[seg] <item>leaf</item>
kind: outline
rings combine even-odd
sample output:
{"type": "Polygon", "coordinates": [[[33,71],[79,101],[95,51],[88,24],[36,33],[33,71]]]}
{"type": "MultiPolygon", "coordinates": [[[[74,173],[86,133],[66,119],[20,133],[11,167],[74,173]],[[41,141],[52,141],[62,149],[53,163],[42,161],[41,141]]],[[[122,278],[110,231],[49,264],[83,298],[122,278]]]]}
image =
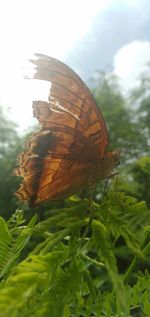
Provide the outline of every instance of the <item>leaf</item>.
{"type": "Polygon", "coordinates": [[[19,232],[18,236],[14,238],[12,237],[11,236],[9,231],[7,225],[3,219],[1,219],[2,228],[1,231],[2,237],[0,243],[0,277],[3,277],[8,271],[19,257],[21,252],[27,244],[28,243],[31,236],[31,234],[28,230],[35,224],[36,219],[35,215],[30,222],[28,226],[19,232]]]}
{"type": "Polygon", "coordinates": [[[113,284],[113,286],[115,290],[118,303],[125,315],[126,316],[128,316],[129,310],[129,308],[127,304],[127,296],[123,282],[121,278],[118,273],[117,265],[116,261],[111,245],[111,241],[108,240],[107,235],[107,231],[104,225],[98,221],[94,220],[92,223],[93,235],[93,241],[98,249],[98,253],[100,258],[100,260],[104,261],[108,274],[109,274],[113,284]],[[119,289],[119,294],[118,292],[119,289]]]}
{"type": "Polygon", "coordinates": [[[0,218],[0,241],[6,241],[4,242],[8,241],[8,242],[12,240],[12,238],[7,226],[7,223],[5,221],[1,216],[0,218]]]}

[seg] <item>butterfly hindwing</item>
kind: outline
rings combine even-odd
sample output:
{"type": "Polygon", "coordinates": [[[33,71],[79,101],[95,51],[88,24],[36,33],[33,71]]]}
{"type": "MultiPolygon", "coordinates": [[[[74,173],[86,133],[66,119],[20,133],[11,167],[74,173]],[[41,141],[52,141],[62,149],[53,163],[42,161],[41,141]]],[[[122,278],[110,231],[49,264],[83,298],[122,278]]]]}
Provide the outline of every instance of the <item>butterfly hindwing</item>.
{"type": "MultiPolygon", "coordinates": [[[[27,145],[26,151],[19,156],[19,166],[15,171],[15,175],[23,177],[23,181],[21,186],[16,195],[22,200],[30,205],[34,205],[40,202],[50,199],[58,199],[63,198],[72,194],[89,182],[90,182],[92,176],[94,165],[88,159],[90,145],[87,144],[87,139],[83,136],[78,136],[74,135],[72,130],[68,132],[57,129],[50,130],[43,130],[35,134],[30,140],[27,145]]],[[[93,160],[95,160],[94,150],[91,146],[91,152],[93,156],[93,160]]]]}

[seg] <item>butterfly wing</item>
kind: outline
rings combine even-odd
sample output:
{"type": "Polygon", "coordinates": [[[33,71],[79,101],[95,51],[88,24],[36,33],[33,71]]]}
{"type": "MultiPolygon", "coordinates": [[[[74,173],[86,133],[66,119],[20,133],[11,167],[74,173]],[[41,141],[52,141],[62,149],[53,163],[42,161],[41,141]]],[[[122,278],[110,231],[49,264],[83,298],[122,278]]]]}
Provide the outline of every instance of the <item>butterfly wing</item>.
{"type": "Polygon", "coordinates": [[[108,135],[104,120],[96,105],[93,97],[87,87],[74,71],[64,64],[53,58],[43,55],[38,54],[36,59],[32,61],[35,68],[34,78],[50,81],[51,85],[48,102],[38,101],[33,101],[33,113],[41,125],[41,130],[33,135],[27,145],[26,151],[21,154],[19,158],[19,165],[14,174],[23,177],[22,185],[16,194],[19,198],[31,206],[49,199],[58,199],[66,197],[74,193],[90,182],[95,172],[96,163],[105,156],[108,140],[108,135]]]}
{"type": "Polygon", "coordinates": [[[33,111],[34,115],[39,121],[43,128],[50,128],[54,126],[60,126],[70,127],[81,132],[85,136],[93,143],[97,150],[99,156],[103,157],[108,144],[108,134],[104,119],[100,111],[97,107],[96,103],[89,89],[75,72],[65,64],[51,57],[39,54],[36,53],[37,59],[33,60],[34,68],[35,71],[34,78],[49,81],[51,82],[51,86],[49,96],[49,102],[37,101],[33,102],[33,111]]]}
{"type": "Polygon", "coordinates": [[[15,171],[15,175],[23,177],[23,181],[21,186],[16,195],[18,198],[32,206],[49,199],[54,200],[64,198],[76,192],[86,184],[90,183],[94,169],[94,164],[87,159],[89,155],[89,151],[90,149],[94,160],[96,159],[93,148],[85,137],[79,134],[75,135],[72,129],[67,130],[62,128],[51,128],[51,130],[43,130],[34,134],[34,135],[28,143],[26,151],[21,154],[19,158],[19,166],[15,171]]]}

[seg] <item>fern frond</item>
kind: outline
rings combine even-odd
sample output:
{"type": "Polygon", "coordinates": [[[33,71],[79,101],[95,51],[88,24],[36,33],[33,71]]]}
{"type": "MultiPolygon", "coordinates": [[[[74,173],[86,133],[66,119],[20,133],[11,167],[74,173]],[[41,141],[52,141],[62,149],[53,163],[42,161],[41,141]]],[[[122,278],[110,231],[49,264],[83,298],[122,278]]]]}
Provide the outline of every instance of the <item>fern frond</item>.
{"type": "Polygon", "coordinates": [[[21,252],[27,244],[31,236],[32,235],[28,233],[29,228],[33,226],[36,220],[35,216],[27,227],[23,228],[20,233],[19,231],[17,237],[16,235],[16,227],[13,233],[15,232],[15,238],[9,229],[6,222],[5,223],[4,219],[0,218],[0,278],[2,278],[8,271],[19,257],[21,252]]]}

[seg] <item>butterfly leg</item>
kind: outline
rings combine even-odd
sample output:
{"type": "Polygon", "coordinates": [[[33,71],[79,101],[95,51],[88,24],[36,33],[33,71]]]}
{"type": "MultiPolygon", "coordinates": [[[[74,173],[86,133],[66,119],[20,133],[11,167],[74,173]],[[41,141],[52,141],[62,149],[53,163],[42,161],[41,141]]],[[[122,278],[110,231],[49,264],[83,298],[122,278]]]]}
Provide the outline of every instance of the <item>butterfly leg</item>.
{"type": "Polygon", "coordinates": [[[116,177],[115,188],[115,192],[118,184],[118,172],[117,172],[112,174],[106,179],[103,192],[104,197],[106,194],[106,192],[108,185],[110,179],[116,176],[117,178],[116,177]]]}

